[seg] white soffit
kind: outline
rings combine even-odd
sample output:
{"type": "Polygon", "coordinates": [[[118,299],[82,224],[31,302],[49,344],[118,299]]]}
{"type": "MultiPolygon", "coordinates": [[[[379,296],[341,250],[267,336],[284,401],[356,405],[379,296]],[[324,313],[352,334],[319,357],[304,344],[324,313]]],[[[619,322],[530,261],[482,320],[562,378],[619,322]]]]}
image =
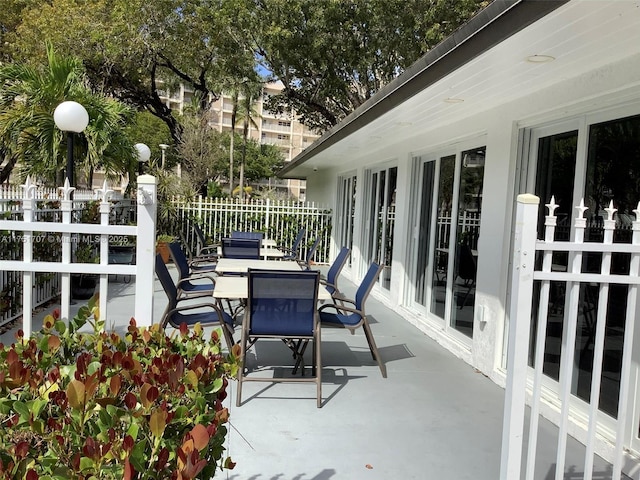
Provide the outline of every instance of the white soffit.
{"type": "Polygon", "coordinates": [[[306,167],[316,164],[329,165],[345,165],[345,160],[354,155],[367,156],[385,144],[399,141],[415,132],[416,126],[425,125],[449,124],[536,91],[563,80],[576,77],[589,71],[640,53],[640,0],[573,0],[495,46],[379,118],[305,162],[306,167]],[[545,55],[553,57],[553,61],[536,64],[526,59],[534,55],[545,55]]]}

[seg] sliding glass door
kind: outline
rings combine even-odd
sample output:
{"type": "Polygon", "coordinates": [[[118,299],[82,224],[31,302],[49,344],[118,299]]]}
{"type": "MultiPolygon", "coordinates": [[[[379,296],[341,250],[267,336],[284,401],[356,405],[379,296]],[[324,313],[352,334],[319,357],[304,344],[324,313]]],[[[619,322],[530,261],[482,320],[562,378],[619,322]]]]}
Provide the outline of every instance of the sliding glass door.
{"type": "Polygon", "coordinates": [[[473,336],[473,327],[476,281],[477,249],[480,227],[485,151],[484,147],[444,155],[418,157],[414,159],[414,172],[412,225],[413,231],[409,245],[409,274],[412,278],[410,303],[418,310],[426,312],[447,330],[460,333],[469,338],[473,336]]]}
{"type": "Polygon", "coordinates": [[[397,177],[397,166],[368,171],[369,184],[368,193],[367,219],[365,223],[366,255],[367,263],[375,261],[385,266],[378,282],[384,289],[389,290],[391,285],[393,250],[393,231],[395,223],[395,216],[397,177]]]}
{"type": "MultiPolygon", "coordinates": [[[[616,210],[613,242],[630,243],[632,225],[640,196],[640,115],[611,118],[610,113],[580,118],[557,125],[532,129],[525,132],[525,139],[530,143],[528,159],[522,166],[530,172],[526,185],[521,191],[534,191],[541,199],[541,205],[549,203],[553,195],[557,205],[558,225],[556,229],[556,240],[566,240],[573,237],[577,205],[584,199],[587,223],[584,242],[602,242],[605,209],[612,202],[616,210]]],[[[613,418],[617,417],[627,298],[629,287],[625,285],[610,285],[606,314],[605,350],[599,397],[599,409],[613,418]]],[[[577,333],[572,379],[572,392],[577,399],[590,399],[594,356],[595,321],[599,296],[597,285],[584,283],[580,289],[577,333]]],[[[551,282],[543,370],[550,388],[557,388],[560,362],[565,352],[567,303],[565,282],[551,282]]],[[[602,253],[584,253],[582,264],[582,272],[599,272],[602,253]]],[[[611,260],[611,273],[624,275],[628,273],[628,254],[614,254],[611,260]]],[[[635,407],[632,444],[635,451],[640,451],[640,409],[635,407]]],[[[566,272],[570,259],[568,253],[555,253],[551,268],[566,272]]],[[[547,209],[541,208],[537,231],[544,232],[544,217],[547,209]]],[[[532,365],[535,353],[533,343],[530,349],[530,365],[532,365]]],[[[636,386],[632,401],[640,397],[640,387],[636,386]]],[[[638,361],[636,357],[634,364],[637,370],[638,361]]]]}

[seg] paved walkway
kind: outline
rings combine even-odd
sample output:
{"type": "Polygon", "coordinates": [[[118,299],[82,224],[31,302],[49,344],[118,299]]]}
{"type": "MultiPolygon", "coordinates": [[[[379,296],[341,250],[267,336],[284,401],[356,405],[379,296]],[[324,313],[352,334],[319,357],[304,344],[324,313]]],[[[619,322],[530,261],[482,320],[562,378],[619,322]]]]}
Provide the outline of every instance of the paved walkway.
{"type": "MultiPolygon", "coordinates": [[[[372,359],[362,332],[351,335],[346,330],[324,329],[322,333],[323,357],[323,409],[316,408],[314,384],[277,384],[247,383],[243,388],[243,405],[235,408],[235,387],[231,391],[229,402],[231,425],[227,448],[237,465],[235,469],[218,474],[216,478],[237,480],[499,480],[503,400],[504,390],[447,351],[379,302],[370,297],[367,305],[375,338],[388,370],[388,379],[383,379],[376,364],[372,359]]],[[[133,312],[133,284],[112,283],[108,321],[116,328],[124,328],[133,312]]],[[[553,479],[557,428],[542,420],[536,480],[553,479]]],[[[583,448],[576,442],[570,440],[566,479],[582,479],[583,448]]],[[[253,355],[267,356],[285,348],[280,344],[260,341],[254,348],[253,355]]],[[[166,303],[163,291],[156,285],[155,320],[159,318],[166,303]]],[[[596,479],[610,478],[610,467],[596,458],[596,479]]],[[[341,279],[341,287],[349,294],[354,291],[354,286],[341,279]]],[[[7,332],[0,339],[5,342],[11,337],[7,332]]]]}

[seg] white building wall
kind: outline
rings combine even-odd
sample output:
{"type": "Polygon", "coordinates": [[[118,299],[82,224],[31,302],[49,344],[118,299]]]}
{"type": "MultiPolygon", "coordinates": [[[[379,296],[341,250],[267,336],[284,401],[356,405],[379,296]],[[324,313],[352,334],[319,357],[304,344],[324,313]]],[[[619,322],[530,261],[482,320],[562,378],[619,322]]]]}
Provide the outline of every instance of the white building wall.
{"type": "MultiPolygon", "coordinates": [[[[366,168],[388,162],[396,162],[398,169],[397,219],[394,235],[393,283],[390,291],[374,290],[373,294],[391,307],[402,312],[406,318],[440,343],[500,384],[504,383],[502,370],[507,294],[509,280],[511,228],[518,152],[518,133],[523,126],[541,125],[580,114],[640,102],[640,71],[628,68],[628,62],[619,62],[529,94],[515,100],[447,125],[427,126],[414,126],[406,137],[387,138],[384,146],[373,154],[361,154],[356,150],[337,167],[324,167],[307,178],[308,199],[324,203],[335,204],[337,176],[358,169],[357,218],[362,223],[363,193],[365,189],[364,173],[366,168]],[[407,253],[408,218],[411,181],[411,159],[415,155],[440,151],[460,144],[470,147],[487,145],[478,264],[474,337],[470,347],[444,335],[440,327],[402,307],[405,284],[407,253]]],[[[357,223],[354,235],[355,268],[345,273],[357,281],[363,266],[358,261],[362,232],[357,223]]],[[[639,58],[632,63],[640,64],[639,58]]],[[[636,110],[640,115],[640,105],[636,110]]]]}

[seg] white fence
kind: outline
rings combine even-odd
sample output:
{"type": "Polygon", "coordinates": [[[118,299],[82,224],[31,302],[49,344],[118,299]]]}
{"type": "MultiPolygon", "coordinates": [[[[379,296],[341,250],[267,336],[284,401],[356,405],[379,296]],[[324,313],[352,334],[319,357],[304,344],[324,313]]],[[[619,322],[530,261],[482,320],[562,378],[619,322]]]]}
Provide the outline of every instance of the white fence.
{"type": "Polygon", "coordinates": [[[45,194],[39,193],[35,185],[31,184],[30,179],[22,186],[23,194],[15,205],[22,214],[22,220],[0,220],[0,230],[4,231],[4,237],[22,243],[22,259],[0,259],[0,272],[22,272],[23,329],[27,337],[31,334],[32,309],[34,305],[35,277],[38,273],[60,273],[61,309],[61,318],[69,318],[69,307],[71,296],[71,273],[99,274],[100,310],[103,317],[107,316],[108,275],[133,275],[136,279],[135,317],[140,325],[151,324],[153,312],[153,301],[156,205],[156,178],[146,175],[138,177],[138,190],[137,225],[110,225],[111,209],[109,198],[112,192],[105,186],[97,192],[99,200],[100,224],[72,223],[73,202],[72,197],[74,190],[66,181],[61,191],[60,207],[55,216],[55,221],[42,221],[35,215],[37,198],[46,198],[45,194]],[[109,246],[113,240],[133,236],[136,246],[136,265],[121,265],[109,264],[109,246]],[[72,243],[78,236],[98,243],[99,263],[72,263],[72,243]],[[48,240],[59,242],[60,261],[39,261],[33,256],[39,240],[45,244],[48,240]]]}
{"type": "Polygon", "coordinates": [[[616,349],[621,358],[615,374],[619,377],[619,388],[615,399],[614,439],[609,438],[612,454],[613,471],[606,478],[621,479],[625,449],[629,448],[629,440],[638,436],[638,426],[631,413],[630,399],[634,397],[631,369],[632,344],[640,270],[640,205],[631,226],[632,232],[630,243],[614,243],[615,220],[613,204],[606,209],[601,242],[583,242],[587,224],[584,215],[586,208],[580,204],[574,227],[574,241],[554,241],[557,219],[554,213],[557,206],[553,198],[548,206],[549,214],[546,218],[544,240],[537,240],[538,198],[532,195],[520,195],[517,202],[509,331],[501,471],[501,480],[533,479],[537,445],[538,423],[542,402],[551,395],[559,408],[558,439],[555,480],[565,479],[565,460],[570,424],[570,410],[573,417],[580,408],[587,424],[584,441],[586,448],[584,471],[579,478],[589,480],[604,472],[593,472],[596,432],[600,433],[606,415],[602,410],[602,394],[610,385],[603,387],[603,367],[606,350],[605,339],[614,329],[607,325],[613,288],[623,287],[624,297],[617,321],[620,326],[615,329],[620,337],[616,349]],[[589,391],[581,398],[587,405],[579,407],[573,392],[578,382],[575,371],[576,350],[585,337],[578,324],[578,317],[586,314],[585,288],[595,289],[590,306],[589,350],[592,354],[589,391]],[[553,307],[550,297],[557,286],[562,287],[562,340],[555,346],[544,345],[548,339],[548,323],[553,307]],[[558,383],[549,390],[548,376],[544,375],[545,353],[560,348],[558,383]],[[527,454],[523,452],[524,419],[527,395],[531,395],[531,410],[527,454]],[[536,322],[533,369],[528,363],[532,322],[536,322]],[[566,259],[559,268],[556,262],[559,254],[566,259]],[[612,257],[617,267],[612,270],[612,257]],[[585,268],[587,258],[592,264],[585,268]],[[537,319],[531,316],[537,309],[537,319]],[[594,258],[599,265],[593,266],[594,258]]]}
{"type": "Polygon", "coordinates": [[[311,203],[263,200],[251,200],[242,202],[237,199],[213,199],[200,196],[194,201],[178,198],[173,201],[177,208],[180,228],[190,246],[195,243],[191,222],[198,222],[207,236],[217,243],[221,238],[230,236],[232,231],[257,231],[264,232],[266,238],[275,240],[277,244],[286,247],[291,246],[300,228],[305,228],[306,232],[301,247],[301,257],[305,256],[308,248],[312,245],[317,236],[321,237],[314,259],[315,263],[330,263],[329,254],[331,230],[331,209],[311,203]]]}

